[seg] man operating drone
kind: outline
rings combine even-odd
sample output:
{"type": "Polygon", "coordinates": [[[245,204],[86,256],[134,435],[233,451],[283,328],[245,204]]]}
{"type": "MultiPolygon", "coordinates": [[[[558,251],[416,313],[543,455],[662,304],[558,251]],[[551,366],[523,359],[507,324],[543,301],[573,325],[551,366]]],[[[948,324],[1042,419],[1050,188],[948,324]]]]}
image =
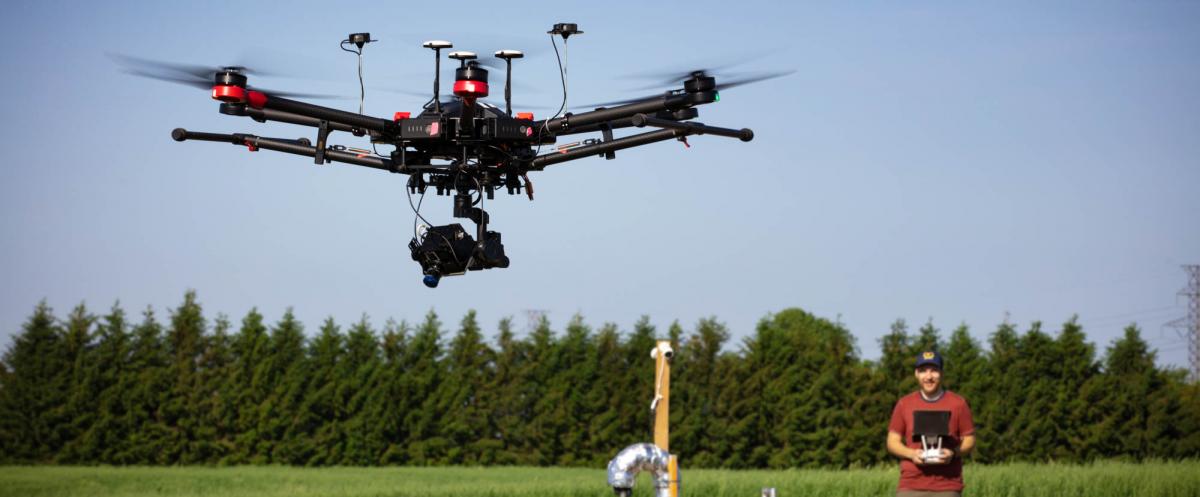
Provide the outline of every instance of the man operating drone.
{"type": "MultiPolygon", "coordinates": [[[[222,67],[208,73],[191,70],[184,79],[175,74],[155,74],[139,69],[134,74],[211,88],[211,97],[219,101],[222,114],[249,117],[259,122],[276,121],[316,128],[315,140],[271,138],[239,133],[230,134],[198,132],[177,128],[171,134],[176,141],[195,140],[226,142],[256,150],[264,149],[312,157],[316,164],[339,162],[408,175],[408,194],[424,194],[428,189],[453,198],[453,217],[468,219],[477,225],[473,236],[458,223],[430,227],[416,233],[409,246],[413,260],[421,265],[424,283],[432,289],[445,276],[510,265],[498,232],[488,230],[489,216],[481,205],[501,188],[511,195],[523,192],[533,198],[528,174],[558,164],[589,157],[615,158],[615,151],[693,135],[708,134],[750,141],[754,137],[752,130],[723,128],[690,121],[698,116],[697,106],[719,101],[719,90],[788,74],[773,73],[719,83],[702,69],[676,79],[683,85],[662,94],[598,106],[589,112],[559,114],[537,121],[531,113],[512,113],[511,102],[512,65],[524,55],[517,50],[499,50],[493,56],[505,62],[505,109],[481,101],[490,94],[489,73],[473,52],[455,51],[447,55],[457,61],[452,99],[443,102],[439,93],[441,52],[454,47],[449,41],[434,40],[422,45],[435,53],[434,95],[418,115],[398,111],[389,120],[288,99],[299,95],[250,87],[247,71],[239,67],[222,67]],[[329,135],[335,131],[370,137],[372,145],[391,145],[395,149],[385,156],[328,145],[329,135]],[[553,145],[558,137],[596,132],[601,136],[541,152],[542,146],[553,145]],[[613,136],[616,129],[647,126],[658,129],[622,137],[613,136]]],[[[343,48],[362,56],[363,45],[373,41],[368,33],[356,33],[343,40],[343,48]]],[[[552,41],[561,36],[564,46],[570,36],[582,33],[575,24],[561,23],[549,32],[552,41]]],[[[178,69],[175,65],[154,62],[155,68],[178,69]]]]}
{"type": "Polygon", "coordinates": [[[889,453],[901,459],[900,467],[901,473],[897,493],[897,497],[958,497],[963,490],[962,457],[974,449],[975,431],[970,409],[965,399],[955,393],[942,389],[943,358],[937,351],[925,351],[918,355],[914,374],[919,386],[918,391],[901,398],[896,404],[888,427],[887,446],[889,453]]]}

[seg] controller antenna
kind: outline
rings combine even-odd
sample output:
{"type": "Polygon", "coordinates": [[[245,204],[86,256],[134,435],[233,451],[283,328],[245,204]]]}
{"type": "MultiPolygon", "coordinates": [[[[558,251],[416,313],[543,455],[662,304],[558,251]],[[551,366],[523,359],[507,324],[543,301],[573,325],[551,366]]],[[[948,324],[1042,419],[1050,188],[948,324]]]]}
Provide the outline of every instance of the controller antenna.
{"type": "Polygon", "coordinates": [[[494,56],[506,61],[506,76],[505,95],[506,111],[509,116],[512,116],[511,99],[511,77],[512,59],[523,58],[523,52],[516,50],[502,50],[495,52],[494,56]]]}
{"type": "Polygon", "coordinates": [[[440,50],[444,48],[453,48],[452,42],[441,40],[433,40],[423,43],[423,47],[435,50],[435,67],[434,96],[433,100],[435,112],[440,113],[441,109],[439,92],[440,82],[440,50]]]}

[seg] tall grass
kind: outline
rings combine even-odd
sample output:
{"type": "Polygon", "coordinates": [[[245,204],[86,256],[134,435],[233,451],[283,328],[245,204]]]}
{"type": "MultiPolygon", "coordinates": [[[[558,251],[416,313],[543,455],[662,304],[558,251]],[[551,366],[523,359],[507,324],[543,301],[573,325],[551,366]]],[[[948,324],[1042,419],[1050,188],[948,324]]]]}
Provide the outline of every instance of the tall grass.
{"type": "MultiPolygon", "coordinates": [[[[64,496],[277,497],[341,496],[354,497],[611,497],[603,469],[555,468],[303,468],[281,467],[9,467],[0,467],[0,496],[64,496]]],[[[1200,461],[1135,463],[1103,462],[1088,465],[1012,464],[989,466],[967,465],[965,476],[968,497],[1079,496],[1111,497],[1132,496],[1200,497],[1200,461]]],[[[894,494],[898,471],[894,466],[869,469],[756,471],[685,470],[682,476],[683,497],[759,497],[762,487],[775,487],[779,497],[837,496],[885,496],[894,494]]],[[[653,493],[647,478],[642,476],[634,497],[651,497],[653,493]]]]}

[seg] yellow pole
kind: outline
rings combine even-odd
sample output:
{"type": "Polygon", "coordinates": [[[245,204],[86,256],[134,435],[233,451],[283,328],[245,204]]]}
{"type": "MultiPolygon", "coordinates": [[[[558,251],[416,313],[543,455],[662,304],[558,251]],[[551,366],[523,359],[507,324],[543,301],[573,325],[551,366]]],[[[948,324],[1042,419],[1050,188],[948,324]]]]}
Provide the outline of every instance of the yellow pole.
{"type": "Polygon", "coordinates": [[[669,488],[670,497],[679,497],[680,478],[678,472],[678,459],[675,455],[671,455],[669,459],[669,475],[670,479],[669,488]]]}
{"type": "Polygon", "coordinates": [[[666,340],[658,340],[654,355],[656,363],[655,384],[655,405],[654,444],[665,451],[669,452],[669,402],[670,380],[670,360],[665,352],[670,350],[670,342],[666,340]]]}
{"type": "MultiPolygon", "coordinates": [[[[654,444],[663,450],[669,452],[669,428],[670,366],[672,353],[670,342],[666,340],[659,340],[653,354],[656,362],[655,381],[655,395],[654,444]]],[[[678,460],[675,455],[670,455],[668,472],[669,470],[670,484],[669,489],[671,497],[678,497],[679,492],[678,460]]]]}

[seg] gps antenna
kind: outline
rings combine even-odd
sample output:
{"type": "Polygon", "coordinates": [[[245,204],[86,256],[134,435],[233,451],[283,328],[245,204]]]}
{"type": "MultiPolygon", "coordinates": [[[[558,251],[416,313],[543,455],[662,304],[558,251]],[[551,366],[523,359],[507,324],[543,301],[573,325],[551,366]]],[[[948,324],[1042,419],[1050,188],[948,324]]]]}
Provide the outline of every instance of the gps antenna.
{"type": "Polygon", "coordinates": [[[478,57],[476,53],[468,51],[457,51],[449,53],[449,57],[456,60],[460,61],[460,68],[463,68],[467,66],[467,62],[477,59],[478,57]]]}
{"type": "Polygon", "coordinates": [[[354,33],[349,35],[348,34],[347,42],[355,44],[359,49],[363,48],[365,44],[372,42],[379,41],[371,38],[370,33],[354,33]]]}
{"type": "Polygon", "coordinates": [[[439,92],[440,82],[440,50],[444,48],[453,48],[452,42],[441,40],[433,40],[423,43],[423,47],[435,50],[435,68],[434,95],[433,99],[435,112],[440,113],[441,109],[439,92]]]}
{"type": "Polygon", "coordinates": [[[583,32],[579,30],[577,24],[573,23],[558,23],[553,26],[552,30],[547,32],[548,34],[559,35],[563,38],[565,42],[568,37],[574,34],[583,34],[583,32]]]}
{"type": "Polygon", "coordinates": [[[511,77],[512,59],[523,58],[523,52],[516,50],[501,50],[494,53],[495,57],[505,60],[507,69],[506,74],[505,97],[506,107],[506,111],[509,116],[512,116],[511,95],[511,77]]]}

